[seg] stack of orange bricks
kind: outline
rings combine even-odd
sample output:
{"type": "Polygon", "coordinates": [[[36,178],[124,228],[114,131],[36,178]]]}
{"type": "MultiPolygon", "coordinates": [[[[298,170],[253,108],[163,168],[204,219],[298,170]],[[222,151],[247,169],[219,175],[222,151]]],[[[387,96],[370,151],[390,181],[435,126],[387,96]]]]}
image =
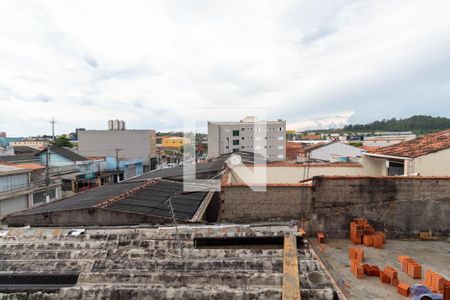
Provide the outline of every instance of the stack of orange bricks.
{"type": "Polygon", "coordinates": [[[400,255],[399,257],[398,255],[398,260],[402,266],[402,271],[405,272],[409,276],[414,279],[418,279],[422,278],[421,273],[422,275],[422,269],[421,265],[417,263],[408,256],[400,255]]]}
{"type": "Polygon", "coordinates": [[[385,241],[385,234],[379,231],[375,232],[374,228],[368,223],[367,219],[363,219],[359,218],[360,219],[355,219],[351,222],[350,227],[350,240],[355,244],[363,244],[368,247],[383,248],[385,241]]]}
{"type": "Polygon", "coordinates": [[[425,271],[425,280],[424,284],[434,293],[439,293],[443,295],[444,300],[450,300],[450,281],[445,278],[439,274],[430,270],[426,270],[428,271],[425,271]]]}
{"type": "Polygon", "coordinates": [[[365,274],[363,267],[361,263],[364,259],[364,250],[360,248],[352,247],[349,250],[349,255],[351,270],[354,275],[359,279],[365,278],[364,277],[364,272],[365,274]]]}
{"type": "Polygon", "coordinates": [[[399,283],[398,277],[398,273],[394,268],[387,266],[380,273],[380,281],[383,283],[389,284],[393,286],[397,287],[399,283]]]}

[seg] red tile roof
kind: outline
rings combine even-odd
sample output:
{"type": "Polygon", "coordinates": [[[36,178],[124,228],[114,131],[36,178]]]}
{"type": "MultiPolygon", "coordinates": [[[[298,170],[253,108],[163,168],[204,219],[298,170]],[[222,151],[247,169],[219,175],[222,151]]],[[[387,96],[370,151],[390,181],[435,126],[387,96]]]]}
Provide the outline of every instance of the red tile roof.
{"type": "Polygon", "coordinates": [[[419,137],[414,139],[390,146],[384,147],[370,151],[370,153],[377,154],[397,156],[404,157],[414,158],[436,152],[450,148],[450,129],[419,137]]]}

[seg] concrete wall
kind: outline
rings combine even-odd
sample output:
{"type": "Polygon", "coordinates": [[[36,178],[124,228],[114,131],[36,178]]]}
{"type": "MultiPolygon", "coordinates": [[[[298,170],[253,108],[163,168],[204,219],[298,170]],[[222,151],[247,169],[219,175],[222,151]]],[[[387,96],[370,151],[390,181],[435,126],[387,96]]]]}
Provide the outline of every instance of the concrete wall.
{"type": "Polygon", "coordinates": [[[86,209],[72,210],[51,212],[44,214],[40,213],[27,215],[12,215],[5,218],[3,222],[12,226],[17,226],[32,225],[33,227],[44,226],[86,226],[86,224],[103,226],[116,225],[132,225],[148,223],[151,224],[161,224],[170,223],[171,221],[160,217],[141,214],[123,212],[109,209],[95,208],[88,208],[86,209]]]}
{"type": "Polygon", "coordinates": [[[144,159],[144,165],[149,165],[149,158],[156,156],[156,135],[154,130],[89,130],[87,131],[80,131],[78,137],[78,144],[79,154],[85,156],[116,156],[115,149],[121,149],[119,152],[119,157],[127,159],[144,159]]]}
{"type": "Polygon", "coordinates": [[[302,216],[306,216],[309,213],[311,204],[311,189],[306,187],[290,186],[278,187],[280,186],[267,187],[267,192],[253,192],[248,186],[231,186],[229,187],[224,187],[221,196],[221,205],[220,220],[244,222],[251,221],[282,220],[298,219],[302,216]]]}
{"type": "Polygon", "coordinates": [[[431,230],[435,235],[445,236],[450,234],[450,219],[448,215],[450,208],[450,178],[390,177],[365,177],[341,178],[315,177],[311,187],[290,186],[282,185],[268,187],[267,192],[254,192],[244,186],[223,186],[221,196],[222,201],[221,214],[221,220],[240,222],[247,222],[268,220],[291,219],[299,220],[306,229],[310,232],[324,231],[328,236],[343,237],[348,237],[349,223],[354,218],[361,217],[366,218],[374,225],[377,230],[383,230],[391,237],[411,237],[421,231],[431,230]]]}

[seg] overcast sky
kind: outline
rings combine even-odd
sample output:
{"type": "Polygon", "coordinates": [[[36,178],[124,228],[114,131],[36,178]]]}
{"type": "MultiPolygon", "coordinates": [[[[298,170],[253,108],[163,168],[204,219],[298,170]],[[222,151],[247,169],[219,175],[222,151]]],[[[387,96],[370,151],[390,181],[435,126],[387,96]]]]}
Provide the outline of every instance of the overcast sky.
{"type": "Polygon", "coordinates": [[[9,136],[47,134],[51,133],[49,120],[54,116],[57,121],[56,133],[72,132],[77,127],[105,129],[109,118],[125,119],[128,128],[153,128],[160,131],[181,129],[183,117],[194,116],[203,124],[209,119],[240,119],[246,116],[237,109],[242,107],[264,109],[268,119],[286,119],[289,129],[320,128],[393,117],[406,117],[417,113],[450,117],[450,1],[372,1],[297,1],[229,1],[169,1],[95,1],[16,1],[0,0],[0,131],[6,131],[9,136]],[[203,109],[224,110],[223,114],[193,113],[185,109],[203,109]],[[230,108],[234,113],[224,113],[230,108]]]}

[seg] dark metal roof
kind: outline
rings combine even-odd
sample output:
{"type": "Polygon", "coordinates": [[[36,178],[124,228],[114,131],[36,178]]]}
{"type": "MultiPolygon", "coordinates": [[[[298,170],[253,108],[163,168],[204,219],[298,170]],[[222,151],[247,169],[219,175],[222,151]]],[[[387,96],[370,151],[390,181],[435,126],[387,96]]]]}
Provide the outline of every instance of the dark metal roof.
{"type": "Polygon", "coordinates": [[[207,193],[205,192],[199,192],[183,193],[183,184],[178,182],[165,181],[161,181],[143,189],[136,193],[126,198],[113,203],[105,208],[140,213],[159,216],[167,218],[171,217],[170,205],[169,204],[168,199],[172,197],[171,201],[174,212],[177,219],[182,219],[186,220],[191,219],[197,210],[207,193]]]}
{"type": "MultiPolygon", "coordinates": [[[[82,161],[89,160],[89,159],[74,152],[65,148],[57,146],[52,145],[51,147],[50,145],[51,152],[57,153],[58,154],[70,160],[75,162],[78,161],[82,161]]],[[[48,149],[44,149],[35,155],[39,155],[46,152],[47,150],[48,149]]]]}
{"type": "Polygon", "coordinates": [[[40,161],[39,158],[34,155],[11,155],[7,156],[0,156],[0,161],[11,162],[38,162],[40,161]]]}
{"type": "Polygon", "coordinates": [[[33,155],[39,152],[41,152],[40,151],[34,148],[27,146],[13,146],[15,156],[16,155],[33,155]]]}
{"type": "MultiPolygon", "coordinates": [[[[177,219],[182,219],[186,220],[191,219],[208,192],[197,192],[183,193],[183,184],[179,182],[165,181],[158,181],[153,184],[145,187],[133,194],[133,193],[102,207],[106,209],[112,209],[120,211],[151,215],[169,218],[171,217],[170,207],[167,200],[172,197],[172,204],[177,219]]],[[[93,208],[108,200],[125,193],[144,184],[141,182],[125,182],[121,183],[105,185],[67,198],[27,210],[15,215],[27,215],[53,212],[93,208]]]]}
{"type": "Polygon", "coordinates": [[[19,213],[24,215],[41,213],[59,211],[78,209],[90,208],[106,200],[119,195],[125,192],[142,184],[143,183],[121,183],[117,184],[110,184],[95,188],[75,195],[70,197],[66,198],[40,206],[29,209],[23,212],[19,213]]]}
{"type": "MultiPolygon", "coordinates": [[[[240,152],[230,153],[224,154],[207,162],[201,162],[196,164],[195,174],[212,173],[207,177],[211,178],[217,175],[221,171],[225,169],[226,165],[226,161],[230,156],[235,155],[240,155],[242,163],[267,163],[266,159],[262,156],[251,152],[246,152],[242,151],[240,152]]],[[[183,166],[177,166],[175,167],[155,170],[144,174],[138,177],[132,179],[131,181],[137,181],[149,179],[154,178],[170,178],[181,177],[184,175],[192,175],[190,174],[184,174],[183,170],[184,170],[183,166]]]]}

